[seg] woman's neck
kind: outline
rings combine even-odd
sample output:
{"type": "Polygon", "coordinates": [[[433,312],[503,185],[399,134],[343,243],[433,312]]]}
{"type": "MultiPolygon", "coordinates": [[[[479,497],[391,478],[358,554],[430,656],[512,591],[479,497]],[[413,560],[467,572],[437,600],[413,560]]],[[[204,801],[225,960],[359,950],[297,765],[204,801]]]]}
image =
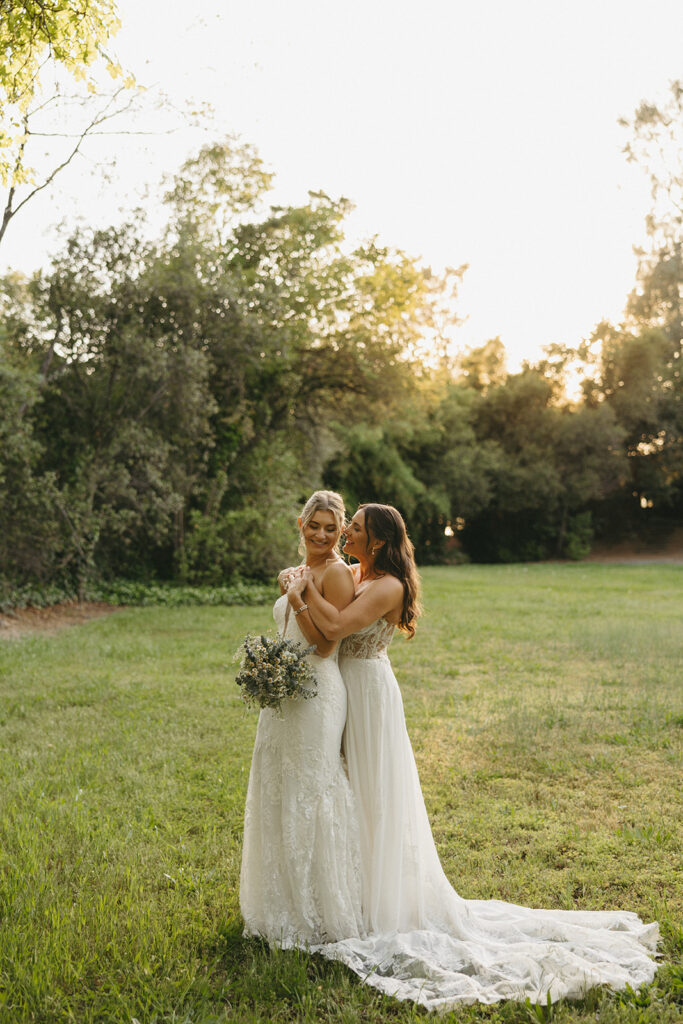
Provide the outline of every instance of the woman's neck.
{"type": "Polygon", "coordinates": [[[336,556],[334,552],[326,552],[321,555],[320,553],[307,551],[306,554],[306,565],[313,570],[322,568],[330,561],[336,560],[336,556]]]}
{"type": "Polygon", "coordinates": [[[376,573],[373,563],[368,560],[361,558],[358,559],[359,565],[358,583],[361,583],[379,578],[380,574],[376,573]]]}

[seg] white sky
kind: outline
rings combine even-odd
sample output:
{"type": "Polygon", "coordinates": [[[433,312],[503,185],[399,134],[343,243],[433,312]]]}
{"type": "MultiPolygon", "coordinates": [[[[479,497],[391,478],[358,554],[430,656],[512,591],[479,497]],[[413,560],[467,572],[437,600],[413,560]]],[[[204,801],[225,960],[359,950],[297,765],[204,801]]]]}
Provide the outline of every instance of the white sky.
{"type": "MultiPolygon", "coordinates": [[[[627,137],[616,118],[630,115],[642,99],[663,100],[670,80],[683,76],[683,2],[677,0],[506,0],[347,0],[343,4],[320,0],[198,0],[193,5],[170,0],[118,0],[123,27],[113,48],[142,83],[158,84],[176,101],[209,101],[216,108],[216,135],[235,132],[256,146],[278,176],[272,202],[304,202],[308,188],[351,197],[357,207],[349,227],[358,238],[374,234],[437,267],[469,263],[457,311],[468,320],[458,333],[461,344],[476,345],[500,334],[514,365],[554,341],[576,344],[603,317],[618,319],[634,280],[633,244],[642,242],[649,199],[645,175],[626,162],[621,150],[627,137]]],[[[1,264],[28,271],[41,264],[55,239],[45,225],[78,215],[106,225],[202,141],[196,132],[184,131],[146,141],[107,139],[108,153],[118,152],[112,180],[103,188],[88,159],[68,172],[50,196],[29,206],[8,231],[1,264]]]]}

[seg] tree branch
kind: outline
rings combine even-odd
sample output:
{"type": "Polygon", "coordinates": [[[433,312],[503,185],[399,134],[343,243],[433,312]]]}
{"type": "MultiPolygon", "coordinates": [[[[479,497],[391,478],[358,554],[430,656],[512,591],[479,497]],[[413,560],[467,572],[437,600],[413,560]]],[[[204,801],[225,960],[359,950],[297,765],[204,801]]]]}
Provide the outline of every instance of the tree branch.
{"type": "MultiPolygon", "coordinates": [[[[96,114],[77,138],[78,140],[68,156],[52,171],[42,183],[34,188],[12,209],[12,204],[15,192],[15,186],[11,186],[0,229],[0,242],[9,224],[13,218],[33,197],[51,184],[57,175],[69,165],[77,155],[85,139],[94,134],[99,134],[95,130],[98,126],[128,110],[132,104],[132,98],[129,103],[114,111],[110,110],[112,105],[124,90],[123,86],[114,92],[100,112],[96,114]]],[[[15,165],[15,174],[21,166],[26,140],[25,138],[20,148],[15,165]]],[[[38,133],[32,133],[28,127],[28,114],[24,120],[27,136],[38,133]]]]}
{"type": "MultiPolygon", "coordinates": [[[[7,202],[3,214],[2,221],[0,224],[0,243],[10,222],[16,211],[12,207],[15,191],[15,185],[12,184],[9,190],[7,202]]],[[[26,143],[26,136],[20,146],[15,163],[14,174],[17,174],[21,166],[24,151],[26,143]]],[[[25,116],[24,120],[25,128],[27,123],[27,117],[25,116]]]]}
{"type": "MultiPolygon", "coordinates": [[[[140,130],[87,131],[88,137],[106,135],[139,135],[143,136],[160,135],[167,135],[174,134],[178,129],[175,128],[162,131],[140,130]]],[[[29,134],[34,137],[82,138],[77,134],[38,132],[30,131],[29,134]]],[[[108,117],[114,117],[123,112],[122,110],[113,113],[108,117]]]]}
{"type": "Polygon", "coordinates": [[[162,382],[151,397],[147,405],[134,417],[138,422],[143,420],[147,414],[158,402],[167,389],[167,382],[162,382]]]}

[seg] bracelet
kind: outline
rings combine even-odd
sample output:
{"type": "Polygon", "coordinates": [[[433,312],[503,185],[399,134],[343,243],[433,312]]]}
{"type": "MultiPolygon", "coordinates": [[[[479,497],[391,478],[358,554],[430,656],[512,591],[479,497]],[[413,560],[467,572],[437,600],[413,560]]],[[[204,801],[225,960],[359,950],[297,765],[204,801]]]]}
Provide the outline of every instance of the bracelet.
{"type": "Polygon", "coordinates": [[[302,606],[294,611],[295,616],[297,616],[302,612],[308,609],[308,608],[307,604],[302,604],[302,606]]]}

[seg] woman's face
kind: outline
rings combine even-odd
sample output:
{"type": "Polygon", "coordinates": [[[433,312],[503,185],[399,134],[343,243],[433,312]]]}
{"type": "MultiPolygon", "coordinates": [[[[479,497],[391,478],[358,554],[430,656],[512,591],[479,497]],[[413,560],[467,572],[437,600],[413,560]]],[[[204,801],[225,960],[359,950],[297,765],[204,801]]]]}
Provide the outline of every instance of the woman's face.
{"type": "Polygon", "coordinates": [[[329,510],[316,510],[302,531],[307,553],[313,554],[319,557],[326,553],[331,555],[339,537],[339,532],[333,512],[329,510]]]}
{"type": "Polygon", "coordinates": [[[365,526],[365,515],[364,510],[359,509],[353,517],[350,523],[346,526],[344,531],[345,535],[344,552],[357,558],[365,556],[367,552],[368,542],[369,538],[365,526]]]}

